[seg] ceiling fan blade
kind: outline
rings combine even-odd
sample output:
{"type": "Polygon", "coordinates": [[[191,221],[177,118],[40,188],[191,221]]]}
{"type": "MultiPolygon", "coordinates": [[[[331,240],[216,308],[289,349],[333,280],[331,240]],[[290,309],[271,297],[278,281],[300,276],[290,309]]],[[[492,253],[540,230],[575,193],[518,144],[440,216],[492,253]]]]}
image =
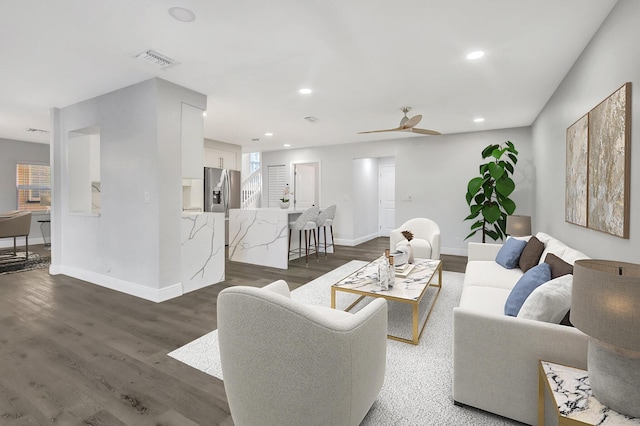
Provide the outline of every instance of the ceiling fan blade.
{"type": "Polygon", "coordinates": [[[376,133],[380,132],[384,132],[399,131],[404,130],[401,128],[395,128],[391,129],[377,130],[372,131],[368,131],[358,132],[358,134],[376,133]]]}
{"type": "Polygon", "coordinates": [[[408,120],[406,121],[404,125],[399,128],[405,129],[415,127],[421,120],[423,116],[419,114],[412,117],[408,120]]]}
{"type": "Polygon", "coordinates": [[[417,128],[416,128],[407,129],[413,133],[415,133],[427,135],[441,135],[441,133],[433,130],[417,128]]]}

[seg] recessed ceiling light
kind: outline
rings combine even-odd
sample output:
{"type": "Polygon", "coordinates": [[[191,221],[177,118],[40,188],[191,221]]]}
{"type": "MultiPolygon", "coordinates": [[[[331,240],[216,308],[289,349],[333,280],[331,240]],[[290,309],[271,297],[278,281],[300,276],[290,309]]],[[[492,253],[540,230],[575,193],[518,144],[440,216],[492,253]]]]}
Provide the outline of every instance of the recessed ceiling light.
{"type": "Polygon", "coordinates": [[[475,60],[480,58],[484,56],[484,51],[475,51],[473,52],[472,52],[467,55],[467,59],[471,60],[475,60]]]}
{"type": "Polygon", "coordinates": [[[315,123],[319,120],[316,117],[312,116],[306,116],[308,117],[304,117],[304,121],[305,120],[311,123],[315,123]]]}
{"type": "Polygon", "coordinates": [[[312,92],[312,90],[308,88],[303,88],[299,90],[299,93],[304,94],[311,94],[312,92]]]}
{"type": "Polygon", "coordinates": [[[182,22],[191,22],[195,20],[196,16],[194,12],[188,9],[181,7],[176,6],[168,9],[169,14],[175,19],[182,22]]]}
{"type": "Polygon", "coordinates": [[[286,148],[290,147],[292,145],[288,144],[284,144],[283,146],[286,148]]]}
{"type": "Polygon", "coordinates": [[[267,137],[273,136],[273,133],[269,132],[265,133],[265,136],[269,136],[267,137]]]}
{"type": "Polygon", "coordinates": [[[202,114],[205,118],[207,115],[207,111],[206,110],[202,112],[202,114]]]}
{"type": "Polygon", "coordinates": [[[480,117],[479,118],[475,118],[474,121],[475,122],[477,123],[484,122],[485,119],[480,117]]]}

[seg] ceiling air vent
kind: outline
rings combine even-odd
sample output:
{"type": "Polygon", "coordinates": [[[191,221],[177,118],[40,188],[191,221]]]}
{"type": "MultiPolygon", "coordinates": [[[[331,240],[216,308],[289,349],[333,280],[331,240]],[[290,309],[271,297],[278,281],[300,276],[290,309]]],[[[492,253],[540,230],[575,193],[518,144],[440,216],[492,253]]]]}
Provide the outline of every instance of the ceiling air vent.
{"type": "Polygon", "coordinates": [[[44,130],[35,128],[27,128],[26,130],[27,132],[42,133],[49,133],[49,131],[48,130],[44,130]]]}
{"type": "Polygon", "coordinates": [[[167,56],[152,50],[148,49],[134,55],[135,58],[146,61],[159,67],[164,68],[169,67],[178,63],[178,62],[172,59],[167,56]]]}

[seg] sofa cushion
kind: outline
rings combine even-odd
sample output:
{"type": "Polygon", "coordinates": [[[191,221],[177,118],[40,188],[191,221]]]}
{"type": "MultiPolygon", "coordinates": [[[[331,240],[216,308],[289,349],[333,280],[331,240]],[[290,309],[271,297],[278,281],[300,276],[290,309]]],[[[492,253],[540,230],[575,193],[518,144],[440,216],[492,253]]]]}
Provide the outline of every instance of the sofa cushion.
{"type": "Polygon", "coordinates": [[[544,262],[547,254],[552,253],[571,265],[573,265],[577,259],[588,259],[588,256],[581,252],[570,247],[558,240],[542,232],[537,232],[536,237],[546,245],[540,259],[540,263],[544,262]]]}
{"type": "Polygon", "coordinates": [[[510,293],[510,290],[500,288],[492,287],[473,286],[465,288],[462,293],[459,305],[462,308],[468,309],[477,312],[502,316],[504,316],[504,305],[510,293]]]}
{"type": "Polygon", "coordinates": [[[546,246],[539,240],[535,237],[531,237],[524,248],[519,260],[519,266],[523,273],[525,273],[530,269],[539,263],[540,258],[546,246]]]}
{"type": "Polygon", "coordinates": [[[528,270],[520,279],[513,288],[508,297],[504,307],[504,311],[505,315],[513,316],[517,316],[523,304],[527,298],[533,291],[536,288],[542,284],[550,280],[551,276],[550,266],[544,262],[528,270]]]}
{"type": "Polygon", "coordinates": [[[552,253],[548,253],[545,258],[544,262],[550,265],[551,271],[551,276],[552,280],[561,276],[569,274],[573,274],[573,266],[563,260],[552,253]]]}
{"type": "Polygon", "coordinates": [[[527,244],[527,241],[520,240],[513,238],[508,238],[499,251],[496,257],[495,261],[500,265],[508,269],[512,269],[518,266],[520,257],[524,248],[527,244]]]}
{"type": "Polygon", "coordinates": [[[523,274],[519,268],[507,269],[492,260],[486,261],[472,261],[467,263],[464,280],[464,287],[473,286],[480,286],[493,287],[511,290],[523,274]]]}
{"type": "Polygon", "coordinates": [[[518,318],[522,318],[535,320],[558,324],[561,322],[571,307],[571,298],[573,275],[567,274],[551,280],[537,287],[526,299],[517,315],[518,318]]]}

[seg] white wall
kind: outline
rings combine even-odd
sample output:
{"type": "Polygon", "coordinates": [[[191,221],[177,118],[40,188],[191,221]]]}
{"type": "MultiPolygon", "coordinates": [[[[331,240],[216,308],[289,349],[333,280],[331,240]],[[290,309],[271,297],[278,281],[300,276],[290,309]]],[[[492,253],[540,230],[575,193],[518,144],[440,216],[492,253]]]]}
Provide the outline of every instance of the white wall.
{"type": "Polygon", "coordinates": [[[180,226],[182,201],[181,148],[181,111],[183,102],[205,109],[205,96],[160,79],[153,79],[60,109],[52,109],[52,133],[51,154],[53,167],[52,228],[52,273],[62,273],[152,300],[161,300],[177,295],[170,292],[180,287],[180,226]],[[101,197],[102,206],[100,215],[76,215],[68,213],[67,206],[69,172],[67,159],[68,131],[89,127],[100,126],[101,197]]]}
{"type": "Polygon", "coordinates": [[[640,259],[640,145],[640,27],[640,2],[633,0],[620,0],[574,65],[532,126],[535,165],[537,169],[535,187],[535,214],[533,218],[533,228],[544,231],[579,249],[592,257],[618,260],[639,263],[640,259]],[[632,82],[631,158],[630,239],[624,239],[565,222],[565,211],[566,129],[572,124],[625,83],[632,82]]]}
{"type": "MultiPolygon", "coordinates": [[[[270,165],[307,161],[320,161],[322,169],[320,206],[338,204],[334,228],[337,244],[354,245],[367,236],[368,230],[356,228],[355,223],[371,221],[372,216],[377,219],[377,210],[359,208],[354,179],[354,159],[394,157],[396,172],[396,227],[413,217],[428,217],[436,221],[442,229],[442,253],[466,255],[467,241],[463,240],[469,232],[470,222],[462,221],[468,214],[468,207],[465,200],[467,182],[479,173],[478,166],[482,163],[481,152],[487,145],[511,140],[520,153],[515,175],[516,189],[512,197],[517,205],[516,214],[531,214],[533,209],[533,186],[535,171],[533,164],[531,141],[531,129],[527,127],[491,131],[446,135],[435,137],[412,137],[401,139],[265,152],[263,154],[263,171],[270,165]],[[412,201],[402,201],[408,194],[412,196],[412,201]]],[[[377,179],[370,184],[377,188],[377,179]]],[[[471,241],[479,241],[480,237],[476,236],[471,241]]],[[[263,175],[263,182],[269,181],[263,175]]]]}
{"type": "MultiPolygon", "coordinates": [[[[43,144],[4,139],[0,139],[0,213],[17,209],[16,170],[16,165],[18,162],[42,164],[49,164],[49,145],[43,144]]],[[[49,214],[44,212],[34,212],[32,215],[31,227],[29,237],[29,244],[40,244],[44,242],[38,220],[49,219],[49,214]]],[[[13,238],[7,238],[5,239],[0,239],[0,247],[13,247],[13,238]]],[[[24,245],[24,238],[18,238],[17,244],[24,245]]]]}

